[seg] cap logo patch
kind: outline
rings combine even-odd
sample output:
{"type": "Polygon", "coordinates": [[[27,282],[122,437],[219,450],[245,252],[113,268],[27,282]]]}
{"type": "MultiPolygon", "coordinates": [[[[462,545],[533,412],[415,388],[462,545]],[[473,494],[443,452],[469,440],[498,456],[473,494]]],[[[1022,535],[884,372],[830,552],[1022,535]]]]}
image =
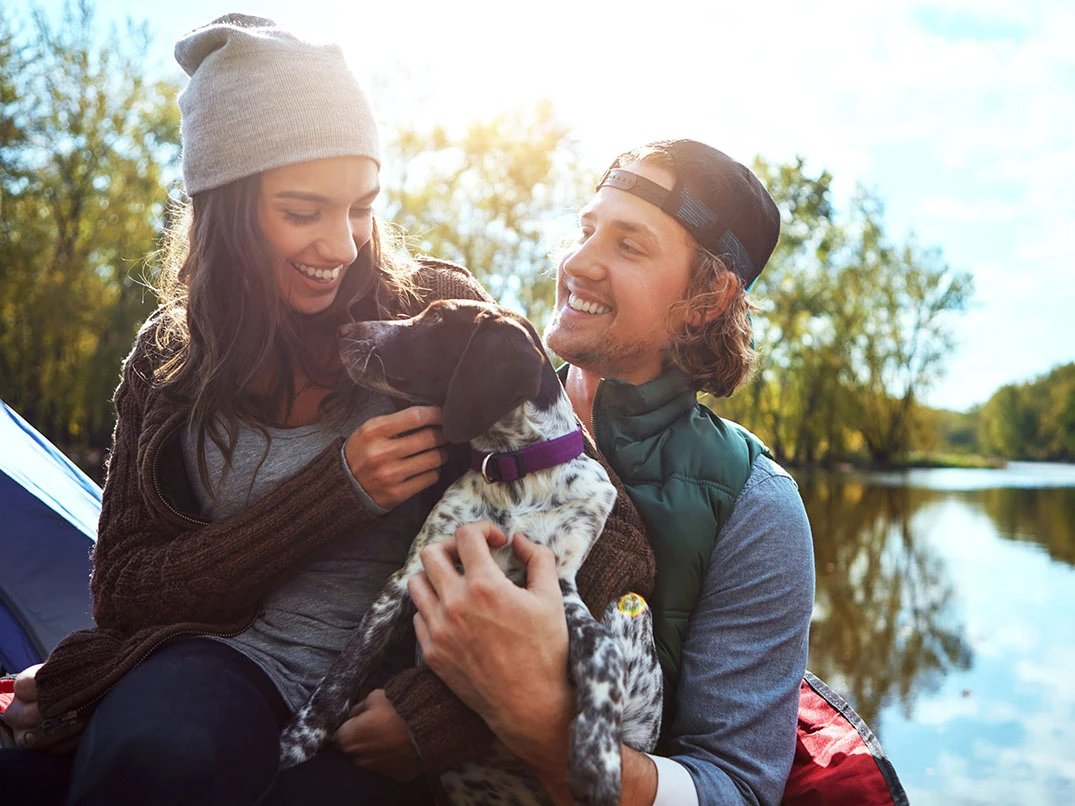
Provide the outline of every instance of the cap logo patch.
{"type": "Polygon", "coordinates": [[[706,229],[718,221],[718,216],[706,205],[691,194],[684,186],[680,189],[681,205],[675,216],[680,221],[702,230],[706,229]]]}

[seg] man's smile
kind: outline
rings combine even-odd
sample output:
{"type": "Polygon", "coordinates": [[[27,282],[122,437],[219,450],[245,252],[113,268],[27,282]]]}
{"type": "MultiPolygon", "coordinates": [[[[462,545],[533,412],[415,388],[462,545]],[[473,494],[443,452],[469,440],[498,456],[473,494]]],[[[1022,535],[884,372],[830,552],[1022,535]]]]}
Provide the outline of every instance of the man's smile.
{"type": "Polygon", "coordinates": [[[568,297],[567,304],[571,310],[589,314],[599,315],[610,313],[613,309],[606,305],[599,303],[582,299],[571,292],[568,297]]]}

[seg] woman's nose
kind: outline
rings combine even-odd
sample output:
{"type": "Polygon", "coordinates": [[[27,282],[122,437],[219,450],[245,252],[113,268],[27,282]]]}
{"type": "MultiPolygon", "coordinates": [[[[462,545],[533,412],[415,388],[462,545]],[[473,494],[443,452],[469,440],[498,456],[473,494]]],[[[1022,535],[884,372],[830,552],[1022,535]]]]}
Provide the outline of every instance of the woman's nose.
{"type": "Polygon", "coordinates": [[[327,262],[339,265],[349,265],[357,258],[358,248],[355,239],[354,226],[349,216],[342,221],[335,222],[331,229],[322,236],[320,243],[320,254],[327,262]]]}

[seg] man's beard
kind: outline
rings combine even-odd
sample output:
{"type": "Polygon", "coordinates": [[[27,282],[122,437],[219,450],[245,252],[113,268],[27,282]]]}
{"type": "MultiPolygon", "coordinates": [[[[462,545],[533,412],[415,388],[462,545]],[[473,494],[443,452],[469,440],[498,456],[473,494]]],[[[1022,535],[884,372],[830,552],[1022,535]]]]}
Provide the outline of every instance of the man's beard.
{"type": "Polygon", "coordinates": [[[615,378],[632,374],[632,370],[651,352],[652,347],[640,339],[609,339],[605,338],[587,339],[569,329],[559,327],[558,317],[554,317],[546,332],[545,339],[548,348],[563,360],[572,365],[601,376],[615,378]]]}

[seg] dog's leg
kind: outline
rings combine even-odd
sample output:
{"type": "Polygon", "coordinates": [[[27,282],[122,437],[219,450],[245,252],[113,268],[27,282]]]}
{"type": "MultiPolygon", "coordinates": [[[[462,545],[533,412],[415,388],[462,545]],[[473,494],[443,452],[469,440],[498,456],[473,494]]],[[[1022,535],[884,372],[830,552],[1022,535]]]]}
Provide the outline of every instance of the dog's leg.
{"type": "Polygon", "coordinates": [[[415,609],[407,590],[409,564],[392,575],[364,617],[360,625],[308,700],[296,713],[281,735],[280,768],[286,769],[312,758],[335,732],[348,714],[361,687],[390,644],[399,637],[415,609]]]}
{"type": "Polygon", "coordinates": [[[623,740],[626,745],[641,752],[651,752],[656,745],[661,728],[663,693],[663,676],[653,639],[652,612],[642,597],[632,593],[609,605],[603,615],[601,623],[620,644],[624,657],[626,695],[623,710],[623,740]]]}
{"type": "Polygon", "coordinates": [[[624,660],[620,644],[591,615],[579,596],[573,580],[561,578],[560,582],[569,634],[569,673],[575,692],[577,715],[571,726],[569,767],[569,783],[572,794],[578,802],[602,806],[619,804],[621,795],[621,765],[622,711],[624,692],[624,660]]]}

